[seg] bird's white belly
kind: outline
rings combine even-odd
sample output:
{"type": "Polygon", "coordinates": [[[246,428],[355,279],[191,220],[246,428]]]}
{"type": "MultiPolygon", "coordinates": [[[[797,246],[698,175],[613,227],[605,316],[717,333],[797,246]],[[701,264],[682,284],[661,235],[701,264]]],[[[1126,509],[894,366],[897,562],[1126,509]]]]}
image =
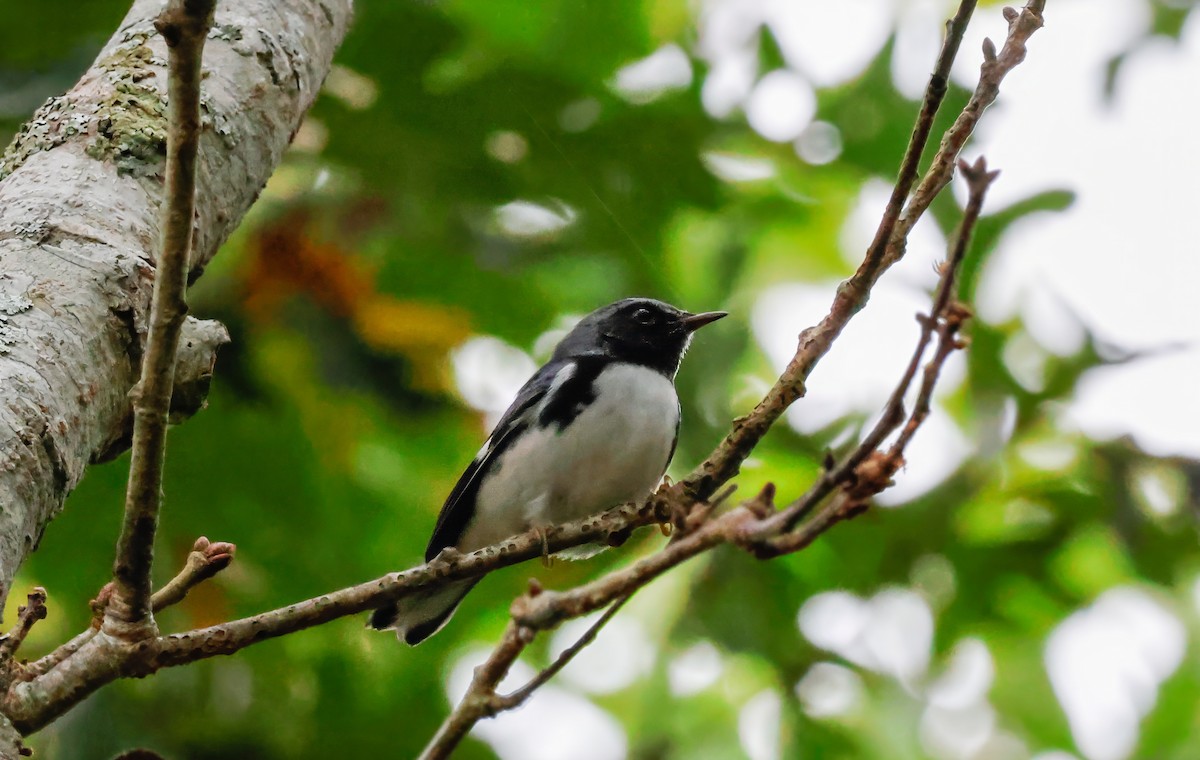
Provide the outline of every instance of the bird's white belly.
{"type": "Polygon", "coordinates": [[[656,487],[666,469],[677,430],[679,407],[673,382],[662,374],[636,365],[615,364],[603,370],[594,382],[595,399],[561,432],[556,425],[528,431],[501,455],[499,465],[481,484],[474,518],[458,548],[470,551],[535,526],[543,526],[581,518],[626,502],[642,499],[656,487]]]}

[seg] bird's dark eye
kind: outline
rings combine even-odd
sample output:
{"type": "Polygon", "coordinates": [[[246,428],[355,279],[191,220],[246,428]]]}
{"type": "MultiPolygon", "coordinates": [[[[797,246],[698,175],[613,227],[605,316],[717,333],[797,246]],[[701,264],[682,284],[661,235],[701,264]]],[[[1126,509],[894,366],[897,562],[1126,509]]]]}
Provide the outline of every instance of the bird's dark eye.
{"type": "Polygon", "coordinates": [[[633,312],[632,318],[636,322],[643,325],[649,325],[654,323],[655,317],[651,310],[644,308],[640,308],[633,312]]]}

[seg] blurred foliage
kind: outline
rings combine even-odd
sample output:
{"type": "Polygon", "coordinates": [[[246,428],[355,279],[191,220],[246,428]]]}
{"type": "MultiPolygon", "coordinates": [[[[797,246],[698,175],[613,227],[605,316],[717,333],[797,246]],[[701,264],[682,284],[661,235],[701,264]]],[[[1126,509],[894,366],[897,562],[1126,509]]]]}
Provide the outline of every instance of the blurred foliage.
{"type": "MultiPolygon", "coordinates": [[[[696,34],[685,0],[364,2],[322,97],[259,203],[192,292],[193,312],[229,324],[235,341],[221,356],[209,409],[172,433],[157,576],[163,583],[199,534],[239,544],[233,568],[160,617],[166,631],[205,625],[305,598],[416,563],[442,499],[485,433],[483,416],[459,398],[451,354],[471,334],[491,334],[527,351],[558,318],[634,292],[658,296],[693,309],[728,308],[735,316],[698,340],[678,379],[686,416],[674,474],[699,461],[773,376],[750,332],[750,312],[761,290],[777,282],[843,276],[850,270],[838,251],[840,230],[864,180],[893,175],[916,109],[892,84],[890,42],[860,77],[818,94],[818,117],[839,128],[844,147],[837,160],[817,167],[754,135],[741,118],[713,119],[700,105],[701,60],[692,85],[635,104],[610,87],[615,70],[672,41],[688,47],[696,34]],[[706,168],[704,156],[713,151],[772,164],[767,180],[728,183],[706,168]],[[503,206],[519,200],[532,203],[547,225],[531,230],[504,223],[503,206]]],[[[946,403],[981,451],[940,486],[899,510],[878,511],[839,528],[800,555],[764,564],[727,549],[698,561],[624,612],[642,621],[655,649],[654,665],[630,686],[593,700],[621,721],[632,758],[743,757],[738,710],[761,690],[780,695],[783,757],[920,758],[920,691],[860,667],[866,701],[851,715],[821,720],[806,713],[793,688],[816,661],[840,659],[807,643],[796,628],[797,609],[816,593],[839,588],[866,595],[906,585],[925,595],[935,615],[934,673],[964,636],[986,641],[997,673],[990,697],[1000,726],[1032,750],[1073,746],[1070,731],[1043,669],[1042,642],[1058,622],[1114,584],[1140,584],[1185,600],[1196,563],[1194,514],[1157,514],[1140,502],[1135,475],[1150,466],[1195,484],[1194,464],[1152,460],[1124,442],[1100,445],[1055,430],[1052,412],[1104,353],[1090,344],[1076,356],[1047,359],[1044,388],[1030,391],[1008,369],[1004,349],[1023,326],[974,324],[966,381],[946,403]],[[717,688],[673,696],[668,663],[697,642],[714,644],[726,663],[717,688]],[[1051,465],[1028,452],[1040,446],[1067,447],[1067,459],[1051,465]]],[[[257,646],[241,654],[107,687],[32,741],[48,757],[103,758],[143,745],[172,758],[406,757],[418,751],[448,709],[444,683],[448,668],[465,648],[497,639],[510,600],[534,573],[552,588],[577,583],[657,548],[663,539],[651,531],[592,562],[514,568],[487,579],[446,631],[414,651],[349,620],[257,646]]],[[[19,587],[40,583],[51,591],[51,615],[29,638],[26,655],[36,656],[87,624],[88,600],[108,577],[127,461],[92,468],[23,571],[19,587]]],[[[123,16],[120,0],[41,2],[7,10],[0,32],[0,131],[9,135],[43,98],[68,88],[123,16]]],[[[1200,711],[1200,660],[1194,652],[1164,689],[1142,736],[1143,757],[1193,758],[1200,711]]],[[[742,481],[747,491],[769,479],[793,495],[812,480],[827,446],[844,447],[833,431],[806,439],[781,426],[762,444],[742,481]]],[[[964,285],[972,293],[982,264],[1009,224],[1029,214],[1066,208],[1072,195],[1054,190],[986,217],[964,285]]],[[[1154,33],[1178,35],[1185,11],[1177,4],[1155,2],[1154,33]]],[[[934,208],[944,233],[957,222],[952,201],[934,208]]],[[[781,55],[765,32],[761,64],[777,66],[781,55]]],[[[487,744],[471,740],[460,757],[493,757],[487,744]]],[[[955,88],[948,110],[966,100],[955,88]]]]}

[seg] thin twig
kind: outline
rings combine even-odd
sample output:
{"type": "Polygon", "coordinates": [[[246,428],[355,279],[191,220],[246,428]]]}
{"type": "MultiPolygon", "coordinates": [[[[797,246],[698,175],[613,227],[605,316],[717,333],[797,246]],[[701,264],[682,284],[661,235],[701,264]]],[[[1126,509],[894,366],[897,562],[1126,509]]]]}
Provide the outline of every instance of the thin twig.
{"type": "Polygon", "coordinates": [[[161,501],[163,459],[179,335],[187,310],[185,295],[195,209],[196,162],[201,125],[200,108],[201,60],[205,39],[212,24],[215,0],[172,0],[154,24],[168,45],[169,69],[169,127],[167,145],[166,180],[161,232],[147,341],[139,381],[132,393],[135,418],[130,470],[122,529],[114,563],[114,593],[106,615],[106,630],[112,635],[134,641],[156,635],[151,608],[151,574],[153,547],[161,501]]]}
{"type": "Polygon", "coordinates": [[[603,613],[578,640],[565,650],[549,665],[523,686],[506,695],[496,695],[492,703],[496,710],[511,710],[521,705],[539,688],[560,672],[577,654],[594,641],[600,631],[631,598],[632,593],[617,597],[603,613]]]}
{"type": "Polygon", "coordinates": [[[893,220],[896,196],[906,197],[913,187],[909,171],[918,163],[941,98],[954,54],[960,44],[973,3],[961,3],[957,15],[948,23],[946,39],[930,82],[892,195],[876,236],[856,273],[840,285],[828,314],[816,325],[801,332],[796,353],[770,391],[749,414],[736,420],[732,430],[710,456],[675,487],[701,501],[738,473],[741,464],[771,426],[796,399],[804,395],[807,377],[855,314],[865,306],[875,281],[904,254],[908,233],[951,178],[955,160],[987,107],[996,99],[1001,81],[1025,56],[1027,39],[1042,25],[1043,0],[1030,0],[1021,11],[1005,9],[1010,29],[1001,54],[997,55],[991,42],[984,43],[984,61],[976,91],[945,136],[929,167],[899,219],[893,220]],[[890,228],[886,246],[882,250],[877,246],[882,232],[890,228]]]}
{"type": "Polygon", "coordinates": [[[224,542],[211,542],[205,537],[200,537],[195,543],[180,572],[164,586],[153,594],[151,599],[152,609],[156,613],[183,600],[191,589],[200,583],[212,577],[225,568],[234,560],[236,545],[224,542]]]}
{"type": "Polygon", "coordinates": [[[546,591],[536,596],[527,596],[517,600],[512,607],[513,618],[522,626],[542,630],[554,627],[566,619],[579,617],[603,608],[620,596],[631,594],[676,566],[719,544],[731,542],[751,531],[765,515],[774,514],[774,488],[769,483],[754,499],[714,518],[658,552],[582,586],[564,592],[546,591]]]}
{"type": "Polygon", "coordinates": [[[46,605],[47,593],[43,587],[35,587],[27,596],[27,604],[19,607],[16,626],[0,642],[0,661],[11,660],[36,622],[46,618],[48,613],[46,605]]]}
{"type": "Polygon", "coordinates": [[[954,351],[964,346],[957,334],[971,312],[954,297],[957,274],[964,259],[988,189],[998,172],[988,170],[982,157],[972,166],[960,161],[960,169],[969,186],[969,198],[942,272],[929,316],[918,316],[921,330],[917,345],[902,378],[890,396],[879,421],[858,447],[836,467],[826,471],[808,492],[759,527],[759,536],[767,537],[763,542],[750,538],[743,543],[762,559],[799,551],[835,522],[851,517],[865,508],[868,499],[891,484],[891,479],[903,464],[905,448],[930,412],[934,390],[945,362],[954,351]],[[904,401],[934,333],[938,338],[937,348],[925,368],[914,406],[905,421],[904,401]],[[820,513],[822,518],[794,532],[792,528],[835,488],[840,486],[845,490],[820,513]],[[898,428],[903,427],[890,448],[885,453],[878,450],[884,439],[898,428]]]}
{"type": "Polygon", "coordinates": [[[492,700],[496,689],[520,654],[532,639],[532,631],[522,627],[515,622],[510,622],[500,642],[486,661],[475,669],[472,681],[466,694],[421,753],[418,760],[439,760],[448,756],[480,719],[494,714],[492,700]]]}
{"type": "Polygon", "coordinates": [[[962,0],[955,16],[948,22],[942,47],[924,95],[922,105],[900,165],[896,183],[873,240],[855,274],[840,285],[830,311],[817,325],[806,330],[800,336],[796,353],[774,385],[750,413],[736,420],[732,430],[704,462],[675,487],[701,503],[718,488],[738,473],[743,462],[767,431],[795,400],[804,395],[806,379],[816,364],[856,313],[865,306],[874,283],[890,264],[887,253],[895,244],[902,205],[915,184],[920,159],[928,142],[934,120],[946,93],[949,73],[976,4],[975,0],[962,0]]]}
{"type": "Polygon", "coordinates": [[[927,86],[920,111],[903,158],[896,182],[876,232],[855,276],[872,282],[884,265],[886,250],[890,245],[910,191],[918,176],[920,159],[928,142],[936,115],[947,92],[949,74],[976,5],[975,0],[964,0],[953,18],[947,21],[945,39],[927,86]]]}
{"type": "MultiPolygon", "coordinates": [[[[805,517],[836,488],[858,478],[856,471],[905,420],[904,401],[934,333],[942,323],[952,322],[956,331],[962,320],[961,316],[950,321],[957,273],[965,257],[971,235],[980,214],[987,189],[999,172],[987,172],[985,160],[981,157],[973,167],[960,161],[960,168],[970,187],[969,199],[947,260],[944,264],[929,316],[917,316],[921,329],[916,347],[899,381],[890,395],[876,424],[855,449],[834,467],[826,468],[816,482],[800,497],[790,504],[764,527],[764,535],[789,531],[805,517]]],[[[925,417],[914,420],[910,418],[898,450],[902,452],[907,442],[925,417]]],[[[927,374],[935,367],[939,368],[947,356],[940,356],[925,369],[927,374]]],[[[952,351],[956,344],[950,342],[948,351],[952,351]]],[[[928,414],[928,401],[923,412],[928,414]]]]}
{"type": "MultiPolygon", "coordinates": [[[[951,180],[955,164],[962,149],[985,111],[998,97],[1000,85],[1009,72],[1025,59],[1027,41],[1043,24],[1044,0],[1030,0],[1021,11],[1005,7],[1004,14],[1009,26],[1004,46],[998,54],[992,41],[985,38],[983,45],[983,61],[977,86],[967,104],[943,137],[940,147],[895,228],[893,238],[898,241],[904,239],[935,198],[951,180]]],[[[903,245],[891,245],[885,258],[888,267],[903,254],[903,245]]]]}
{"type": "MultiPolygon", "coordinates": [[[[939,345],[934,358],[926,368],[926,375],[909,418],[889,451],[889,456],[900,456],[918,428],[930,412],[933,389],[940,366],[953,351],[963,346],[955,337],[961,325],[970,315],[966,307],[955,299],[956,276],[966,256],[974,228],[980,216],[987,191],[1000,172],[988,170],[985,158],[979,157],[973,166],[960,160],[959,168],[969,187],[969,196],[962,219],[955,236],[953,248],[936,297],[932,314],[939,337],[939,345]]],[[[931,326],[922,324],[926,343],[931,326]]]]}
{"type": "Polygon", "coordinates": [[[51,652],[35,661],[25,665],[21,672],[21,676],[23,680],[31,681],[46,674],[62,662],[76,653],[99,632],[99,627],[91,627],[78,634],[67,642],[58,646],[51,652]]]}
{"type": "MultiPolygon", "coordinates": [[[[42,727],[99,686],[125,675],[145,675],[159,669],[235,652],[253,644],[355,614],[363,613],[421,590],[458,579],[478,577],[490,571],[583,544],[611,542],[614,536],[625,536],[635,528],[662,522],[671,509],[663,499],[656,499],[640,505],[626,505],[584,519],[522,534],[469,554],[447,554],[414,568],[249,617],[204,628],[142,641],[133,647],[115,648],[112,638],[97,639],[95,628],[87,630],[27,668],[28,679],[5,694],[0,710],[27,732],[42,727]],[[105,660],[107,665],[100,673],[87,665],[92,658],[105,660]]],[[[108,603],[104,589],[95,603],[102,610],[108,603]]]]}
{"type": "MultiPolygon", "coordinates": [[[[520,706],[537,690],[557,674],[581,651],[595,639],[599,632],[630,599],[632,593],[617,598],[577,641],[561,653],[552,663],[521,687],[506,695],[496,694],[500,681],[507,675],[512,665],[533,637],[533,631],[511,622],[500,645],[494,650],[484,665],[477,668],[467,692],[443,722],[436,734],[420,755],[419,760],[441,760],[448,758],[479,720],[520,706]]],[[[539,586],[531,595],[541,592],[539,586]]]]}

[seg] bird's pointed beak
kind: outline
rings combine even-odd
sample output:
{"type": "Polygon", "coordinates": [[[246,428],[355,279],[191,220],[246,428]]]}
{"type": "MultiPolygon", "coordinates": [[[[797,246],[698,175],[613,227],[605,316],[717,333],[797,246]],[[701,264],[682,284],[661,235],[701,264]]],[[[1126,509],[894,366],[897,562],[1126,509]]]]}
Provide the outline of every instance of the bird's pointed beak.
{"type": "Polygon", "coordinates": [[[704,326],[727,316],[729,312],[719,311],[715,311],[696,314],[688,314],[682,318],[681,322],[689,333],[693,332],[704,326]]]}

